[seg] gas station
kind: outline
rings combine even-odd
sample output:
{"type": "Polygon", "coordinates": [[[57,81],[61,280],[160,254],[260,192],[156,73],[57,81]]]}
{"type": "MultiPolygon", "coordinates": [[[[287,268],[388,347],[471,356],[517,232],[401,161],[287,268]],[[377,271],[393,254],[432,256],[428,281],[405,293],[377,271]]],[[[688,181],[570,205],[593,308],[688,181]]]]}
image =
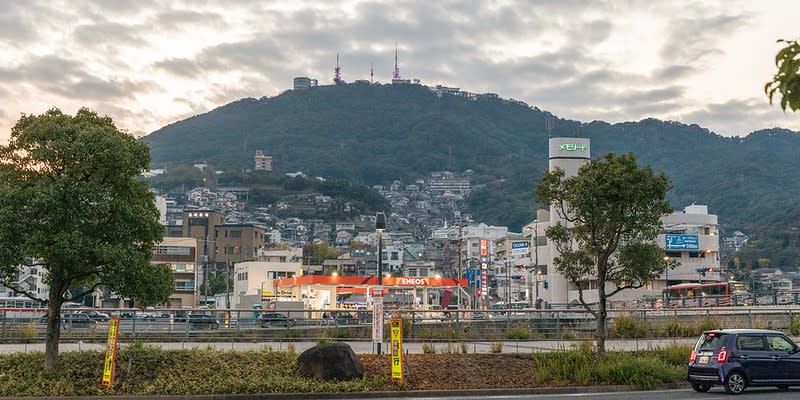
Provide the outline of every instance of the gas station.
{"type": "MultiPolygon", "coordinates": [[[[372,288],[379,284],[376,276],[350,276],[308,275],[298,277],[278,279],[274,281],[276,292],[282,293],[282,300],[307,300],[308,309],[350,308],[357,309],[371,309],[372,288]]],[[[467,279],[419,277],[382,277],[384,303],[389,306],[394,305],[398,308],[427,310],[434,306],[449,305],[454,292],[460,294],[461,304],[470,304],[463,299],[470,299],[467,279]]]]}

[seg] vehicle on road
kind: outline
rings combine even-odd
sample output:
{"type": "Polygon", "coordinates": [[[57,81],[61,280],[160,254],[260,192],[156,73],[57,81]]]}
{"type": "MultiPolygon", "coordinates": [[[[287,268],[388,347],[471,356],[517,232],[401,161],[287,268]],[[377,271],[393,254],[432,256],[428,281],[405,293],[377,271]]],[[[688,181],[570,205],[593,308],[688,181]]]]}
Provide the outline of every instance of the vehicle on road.
{"type": "Polygon", "coordinates": [[[706,392],[714,385],[722,385],[728,394],[741,394],[748,386],[773,386],[783,389],[793,386],[800,386],[800,347],[780,331],[749,329],[706,330],[701,336],[690,354],[687,379],[695,391],[706,392]]]}
{"type": "MultiPolygon", "coordinates": [[[[92,319],[88,315],[81,313],[64,313],[61,315],[60,322],[64,327],[88,327],[96,325],[97,321],[92,319]]],[[[48,316],[45,314],[40,318],[40,322],[47,323],[48,316]]]]}
{"type": "Polygon", "coordinates": [[[331,311],[329,312],[325,312],[322,317],[324,321],[328,324],[335,325],[343,325],[358,324],[360,319],[354,317],[352,313],[345,311],[331,311]]]}
{"type": "Polygon", "coordinates": [[[193,313],[188,315],[188,322],[189,328],[194,329],[215,329],[219,328],[219,321],[215,319],[214,315],[202,313],[193,313]]]}
{"type": "Polygon", "coordinates": [[[265,312],[260,315],[258,319],[259,325],[263,328],[273,327],[280,326],[288,328],[294,326],[296,323],[296,319],[287,317],[285,314],[274,312],[265,312]]]}
{"type": "Polygon", "coordinates": [[[88,316],[92,319],[99,322],[107,322],[109,319],[109,315],[95,310],[91,310],[89,311],[81,311],[78,313],[84,314],[88,316]]]}

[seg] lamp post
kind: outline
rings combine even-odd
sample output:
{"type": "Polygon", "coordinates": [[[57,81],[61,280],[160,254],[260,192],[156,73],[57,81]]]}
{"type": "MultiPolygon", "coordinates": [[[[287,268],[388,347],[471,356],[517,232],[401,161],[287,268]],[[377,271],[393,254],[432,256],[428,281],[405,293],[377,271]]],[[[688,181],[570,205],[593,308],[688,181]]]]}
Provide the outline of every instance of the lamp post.
{"type": "Polygon", "coordinates": [[[376,346],[376,353],[380,356],[383,336],[383,268],[382,255],[383,251],[382,244],[382,234],[386,226],[385,214],[377,211],[375,228],[378,235],[378,252],[377,275],[377,284],[373,292],[373,341],[376,346]]]}

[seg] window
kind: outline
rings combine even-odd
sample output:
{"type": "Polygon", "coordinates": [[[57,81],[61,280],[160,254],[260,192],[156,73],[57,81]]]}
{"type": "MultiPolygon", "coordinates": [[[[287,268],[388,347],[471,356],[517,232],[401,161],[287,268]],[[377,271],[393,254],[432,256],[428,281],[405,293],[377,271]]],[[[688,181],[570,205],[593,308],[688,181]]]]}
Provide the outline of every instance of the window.
{"type": "Polygon", "coordinates": [[[176,280],[175,283],[175,289],[178,290],[194,290],[194,282],[192,281],[184,281],[176,280]]]}
{"type": "Polygon", "coordinates": [[[665,255],[671,258],[681,258],[681,252],[677,251],[667,251],[665,255]]]}
{"type": "Polygon", "coordinates": [[[399,260],[399,252],[391,252],[391,260],[399,260]]]}
{"type": "Polygon", "coordinates": [[[184,247],[162,246],[157,246],[157,254],[162,255],[191,255],[191,247],[184,247]]]}
{"type": "Polygon", "coordinates": [[[241,238],[241,231],[237,230],[231,230],[230,233],[229,237],[232,238],[241,238]]]}
{"type": "Polygon", "coordinates": [[[793,351],[795,348],[794,344],[790,343],[787,339],[781,336],[771,335],[766,336],[769,349],[773,351],[793,351]]]}
{"type": "Polygon", "coordinates": [[[737,348],[741,350],[756,351],[765,351],[763,336],[759,335],[740,335],[737,339],[737,348]]]}

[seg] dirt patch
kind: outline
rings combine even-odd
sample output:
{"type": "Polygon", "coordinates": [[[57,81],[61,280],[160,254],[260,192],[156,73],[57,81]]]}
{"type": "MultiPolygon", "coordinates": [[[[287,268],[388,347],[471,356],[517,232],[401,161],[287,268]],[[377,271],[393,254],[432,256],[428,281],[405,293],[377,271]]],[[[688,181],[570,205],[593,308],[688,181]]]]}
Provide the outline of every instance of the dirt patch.
{"type": "MultiPolygon", "coordinates": [[[[533,374],[534,363],[529,356],[525,356],[501,354],[410,354],[405,357],[408,366],[407,383],[409,389],[420,390],[444,390],[453,389],[530,387],[543,386],[535,382],[533,374]]],[[[368,376],[375,376],[390,377],[390,355],[359,355],[365,366],[368,376]]]]}

